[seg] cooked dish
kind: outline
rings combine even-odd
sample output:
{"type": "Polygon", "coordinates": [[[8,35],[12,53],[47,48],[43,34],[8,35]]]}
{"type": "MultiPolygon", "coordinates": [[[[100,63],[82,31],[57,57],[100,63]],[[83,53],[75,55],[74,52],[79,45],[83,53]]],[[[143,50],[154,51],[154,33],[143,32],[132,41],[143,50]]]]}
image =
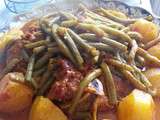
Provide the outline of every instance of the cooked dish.
{"type": "Polygon", "coordinates": [[[91,10],[80,3],[78,11],[74,12],[59,11],[28,22],[19,29],[12,29],[1,38],[0,45],[1,54],[0,65],[0,118],[7,120],[159,120],[160,118],[160,55],[160,40],[158,26],[152,22],[152,16],[138,19],[131,18],[123,13],[116,11],[103,8],[96,8],[91,10]]]}

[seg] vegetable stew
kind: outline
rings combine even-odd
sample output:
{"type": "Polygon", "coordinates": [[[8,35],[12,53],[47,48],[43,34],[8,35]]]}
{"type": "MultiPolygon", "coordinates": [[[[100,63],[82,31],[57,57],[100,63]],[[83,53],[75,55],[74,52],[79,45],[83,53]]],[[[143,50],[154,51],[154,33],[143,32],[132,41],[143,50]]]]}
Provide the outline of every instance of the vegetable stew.
{"type": "Polygon", "coordinates": [[[28,22],[20,29],[12,29],[1,38],[0,45],[1,55],[3,59],[0,60],[0,119],[7,120],[160,120],[160,50],[160,40],[158,26],[153,23],[152,19],[142,18],[138,18],[134,19],[118,11],[110,10],[103,8],[89,9],[84,5],[80,4],[78,12],[74,13],[64,11],[54,12],[37,19],[32,20],[28,22]]]}

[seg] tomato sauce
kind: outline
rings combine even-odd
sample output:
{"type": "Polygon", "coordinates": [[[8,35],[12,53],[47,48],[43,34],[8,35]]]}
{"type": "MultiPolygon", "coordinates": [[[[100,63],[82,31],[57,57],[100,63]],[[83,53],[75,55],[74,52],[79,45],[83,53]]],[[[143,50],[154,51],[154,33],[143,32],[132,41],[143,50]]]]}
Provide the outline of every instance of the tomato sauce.
{"type": "Polygon", "coordinates": [[[26,109],[22,111],[10,114],[0,113],[0,120],[28,120],[29,114],[29,112],[30,108],[26,109]]]}

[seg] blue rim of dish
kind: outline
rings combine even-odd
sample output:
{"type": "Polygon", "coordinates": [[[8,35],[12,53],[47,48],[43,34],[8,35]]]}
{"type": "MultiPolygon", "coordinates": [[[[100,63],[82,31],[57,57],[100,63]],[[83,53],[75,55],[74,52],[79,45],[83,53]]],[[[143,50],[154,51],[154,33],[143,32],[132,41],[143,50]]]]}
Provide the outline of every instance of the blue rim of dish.
{"type": "MultiPolygon", "coordinates": [[[[128,5],[128,4],[121,1],[113,0],[85,0],[81,2],[79,2],[84,4],[88,7],[92,9],[93,8],[98,7],[102,7],[110,9],[119,10],[124,13],[131,17],[140,18],[150,15],[153,17],[153,22],[160,26],[160,17],[159,17],[145,9],[141,7],[132,5],[128,5]]],[[[24,23],[32,19],[41,17],[42,16],[57,10],[57,11],[61,9],[63,10],[69,10],[76,11],[77,7],[78,9],[77,2],[76,4],[68,3],[64,3],[66,8],[64,9],[64,5],[60,4],[60,2],[56,0],[56,3],[54,0],[54,3],[51,2],[34,9],[30,11],[15,15],[11,21],[10,24],[11,27],[13,27],[16,25],[16,22],[19,26],[19,24],[24,23]]],[[[10,28],[10,27],[6,26],[7,29],[10,28]]],[[[63,2],[62,0],[61,2],[63,2]]]]}

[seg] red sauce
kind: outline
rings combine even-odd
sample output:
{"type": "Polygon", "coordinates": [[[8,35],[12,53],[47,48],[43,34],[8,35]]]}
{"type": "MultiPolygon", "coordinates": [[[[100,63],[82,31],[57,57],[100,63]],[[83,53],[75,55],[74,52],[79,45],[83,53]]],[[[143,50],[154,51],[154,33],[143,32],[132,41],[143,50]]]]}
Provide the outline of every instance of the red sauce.
{"type": "Polygon", "coordinates": [[[12,43],[12,44],[7,50],[6,57],[7,55],[6,59],[6,63],[7,63],[11,60],[15,58],[19,58],[20,60],[21,55],[21,51],[23,47],[23,44],[21,40],[17,40],[12,43]]]}
{"type": "Polygon", "coordinates": [[[28,120],[30,108],[28,108],[22,111],[10,114],[2,113],[0,113],[0,120],[28,120]]]}
{"type": "Polygon", "coordinates": [[[49,91],[48,95],[46,96],[52,100],[65,101],[71,100],[77,90],[78,87],[81,79],[82,79],[82,75],[68,60],[64,59],[60,59],[58,64],[58,69],[56,73],[56,82],[54,83],[49,91]]]}
{"type": "Polygon", "coordinates": [[[23,40],[30,41],[34,41],[41,40],[45,39],[45,37],[43,33],[42,33],[40,28],[38,24],[39,24],[39,21],[37,20],[33,20],[29,22],[24,25],[21,29],[24,33],[24,35],[22,37],[23,40]]]}

